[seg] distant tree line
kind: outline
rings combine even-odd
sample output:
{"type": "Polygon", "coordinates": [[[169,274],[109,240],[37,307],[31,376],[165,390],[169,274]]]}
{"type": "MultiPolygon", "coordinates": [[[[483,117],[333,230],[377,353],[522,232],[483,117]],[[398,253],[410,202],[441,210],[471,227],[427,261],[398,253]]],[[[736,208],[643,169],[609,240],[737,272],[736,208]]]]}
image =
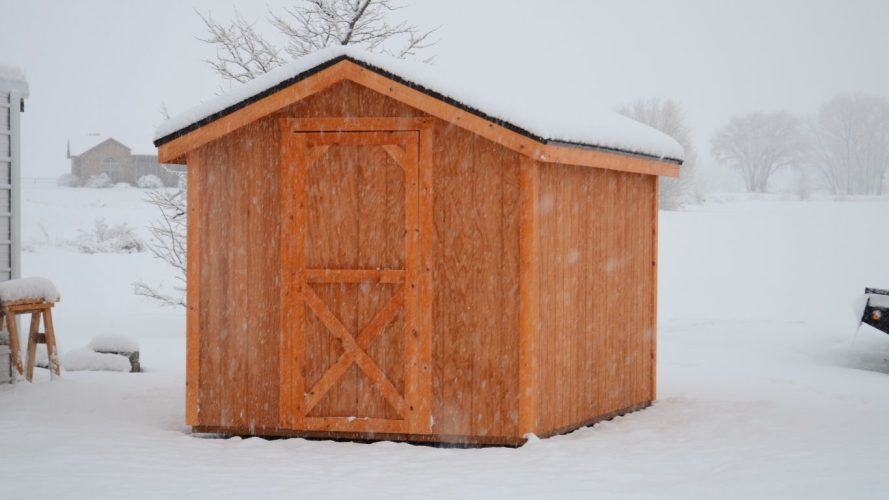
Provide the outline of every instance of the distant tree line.
{"type": "Polygon", "coordinates": [[[880,195],[886,191],[889,178],[889,101],[881,97],[860,93],[838,95],[821,106],[815,115],[802,117],[785,112],[750,113],[733,116],[712,138],[711,151],[717,160],[737,171],[743,179],[747,190],[753,192],[767,192],[770,178],[777,172],[792,166],[800,171],[800,190],[805,192],[814,173],[834,195],[880,195]]]}
{"type": "Polygon", "coordinates": [[[678,178],[659,178],[659,203],[661,209],[676,210],[691,202],[701,201],[703,197],[703,184],[698,167],[699,163],[698,156],[693,143],[684,107],[680,102],[670,99],[651,98],[634,101],[618,108],[618,112],[673,137],[684,148],[685,158],[678,178]]]}

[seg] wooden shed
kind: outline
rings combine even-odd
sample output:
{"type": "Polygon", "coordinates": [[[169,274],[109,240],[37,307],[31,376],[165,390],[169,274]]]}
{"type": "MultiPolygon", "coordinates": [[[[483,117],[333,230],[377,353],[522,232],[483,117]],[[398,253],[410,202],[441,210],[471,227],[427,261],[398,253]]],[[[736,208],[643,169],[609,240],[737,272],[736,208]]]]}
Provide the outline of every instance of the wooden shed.
{"type": "Polygon", "coordinates": [[[547,437],[647,406],[655,397],[657,209],[658,175],[677,176],[683,151],[672,139],[631,120],[609,115],[576,116],[585,110],[534,108],[538,95],[517,102],[507,90],[485,93],[481,82],[436,73],[435,68],[346,48],[333,48],[307,56],[168,121],[158,129],[156,143],[162,163],[186,163],[188,168],[187,421],[196,431],[237,435],[296,436],[517,445],[530,433],[547,437]]]}

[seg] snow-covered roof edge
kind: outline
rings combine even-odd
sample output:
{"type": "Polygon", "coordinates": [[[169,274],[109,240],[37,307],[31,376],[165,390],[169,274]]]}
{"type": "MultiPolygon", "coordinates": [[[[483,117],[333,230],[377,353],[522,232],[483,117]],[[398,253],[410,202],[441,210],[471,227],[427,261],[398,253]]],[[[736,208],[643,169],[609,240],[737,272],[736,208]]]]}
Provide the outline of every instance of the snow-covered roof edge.
{"type": "Polygon", "coordinates": [[[383,67],[389,65],[396,66],[409,64],[402,60],[384,61],[388,56],[370,53],[351,47],[330,47],[302,57],[201,104],[162,123],[156,130],[154,145],[160,146],[312,76],[343,61],[348,61],[418,91],[541,143],[611,152],[681,164],[684,158],[683,148],[675,139],[648,126],[614,112],[609,112],[606,121],[617,122],[619,129],[630,129],[647,137],[648,142],[631,140],[623,142],[610,132],[607,140],[590,140],[585,131],[563,135],[543,133],[545,128],[529,126],[521,120],[499,118],[496,113],[483,111],[481,105],[454,98],[433,88],[435,83],[428,83],[431,78],[417,78],[417,73],[410,79],[383,67]]]}
{"type": "Polygon", "coordinates": [[[29,89],[24,71],[20,68],[15,66],[0,64],[0,89],[14,91],[22,97],[29,97],[29,89]]]}

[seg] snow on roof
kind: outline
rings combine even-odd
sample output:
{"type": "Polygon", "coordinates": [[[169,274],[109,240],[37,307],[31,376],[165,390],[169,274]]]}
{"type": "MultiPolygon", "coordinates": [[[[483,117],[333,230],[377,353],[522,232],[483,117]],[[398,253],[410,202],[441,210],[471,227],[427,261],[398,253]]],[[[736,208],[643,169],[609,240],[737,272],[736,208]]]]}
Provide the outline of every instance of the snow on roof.
{"type": "Polygon", "coordinates": [[[338,46],[324,49],[302,57],[171,118],[160,125],[155,132],[155,145],[160,145],[182,134],[238,109],[247,101],[308,77],[315,69],[345,58],[439,98],[455,104],[541,141],[608,149],[671,160],[682,160],[685,156],[681,145],[670,136],[612,111],[598,109],[590,105],[588,96],[571,96],[522,85],[522,79],[510,80],[506,86],[499,80],[481,75],[456,75],[438,70],[434,65],[408,61],[347,46],[338,46]]]}
{"type": "Polygon", "coordinates": [[[25,74],[21,68],[15,66],[0,64],[0,89],[15,91],[23,97],[27,97],[29,93],[28,85],[26,79],[25,74]]]}

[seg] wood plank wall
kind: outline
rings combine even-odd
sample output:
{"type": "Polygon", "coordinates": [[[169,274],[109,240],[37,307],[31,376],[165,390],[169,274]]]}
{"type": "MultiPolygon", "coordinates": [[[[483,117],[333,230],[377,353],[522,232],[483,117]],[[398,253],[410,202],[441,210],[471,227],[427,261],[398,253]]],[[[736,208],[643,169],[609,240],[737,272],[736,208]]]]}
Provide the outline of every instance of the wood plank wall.
{"type": "MultiPolygon", "coordinates": [[[[202,172],[193,188],[201,190],[200,235],[200,349],[198,426],[246,429],[274,429],[278,424],[279,264],[279,221],[278,117],[377,116],[423,116],[418,111],[349,82],[344,82],[199,149],[202,172]]],[[[518,361],[519,177],[517,153],[438,120],[435,125],[433,190],[434,194],[433,291],[433,432],[444,435],[515,436],[518,431],[518,361]]]]}
{"type": "Polygon", "coordinates": [[[208,144],[197,152],[202,173],[189,188],[201,191],[198,224],[200,235],[199,263],[199,324],[200,338],[198,407],[198,425],[246,427],[274,424],[278,417],[278,333],[280,329],[278,290],[278,231],[279,215],[277,161],[278,127],[273,121],[262,121],[235,132],[225,139],[208,144]]]}
{"type": "Polygon", "coordinates": [[[433,414],[435,418],[434,432],[441,434],[484,436],[517,436],[518,412],[518,382],[519,184],[518,155],[456,127],[441,126],[436,129],[434,152],[434,220],[435,226],[433,283],[435,295],[433,310],[433,414]]]}
{"type": "Polygon", "coordinates": [[[648,402],[652,397],[655,322],[653,302],[655,298],[654,250],[656,177],[579,167],[541,164],[538,205],[540,292],[537,372],[539,433],[544,434],[590,421],[594,417],[648,402]]]}

